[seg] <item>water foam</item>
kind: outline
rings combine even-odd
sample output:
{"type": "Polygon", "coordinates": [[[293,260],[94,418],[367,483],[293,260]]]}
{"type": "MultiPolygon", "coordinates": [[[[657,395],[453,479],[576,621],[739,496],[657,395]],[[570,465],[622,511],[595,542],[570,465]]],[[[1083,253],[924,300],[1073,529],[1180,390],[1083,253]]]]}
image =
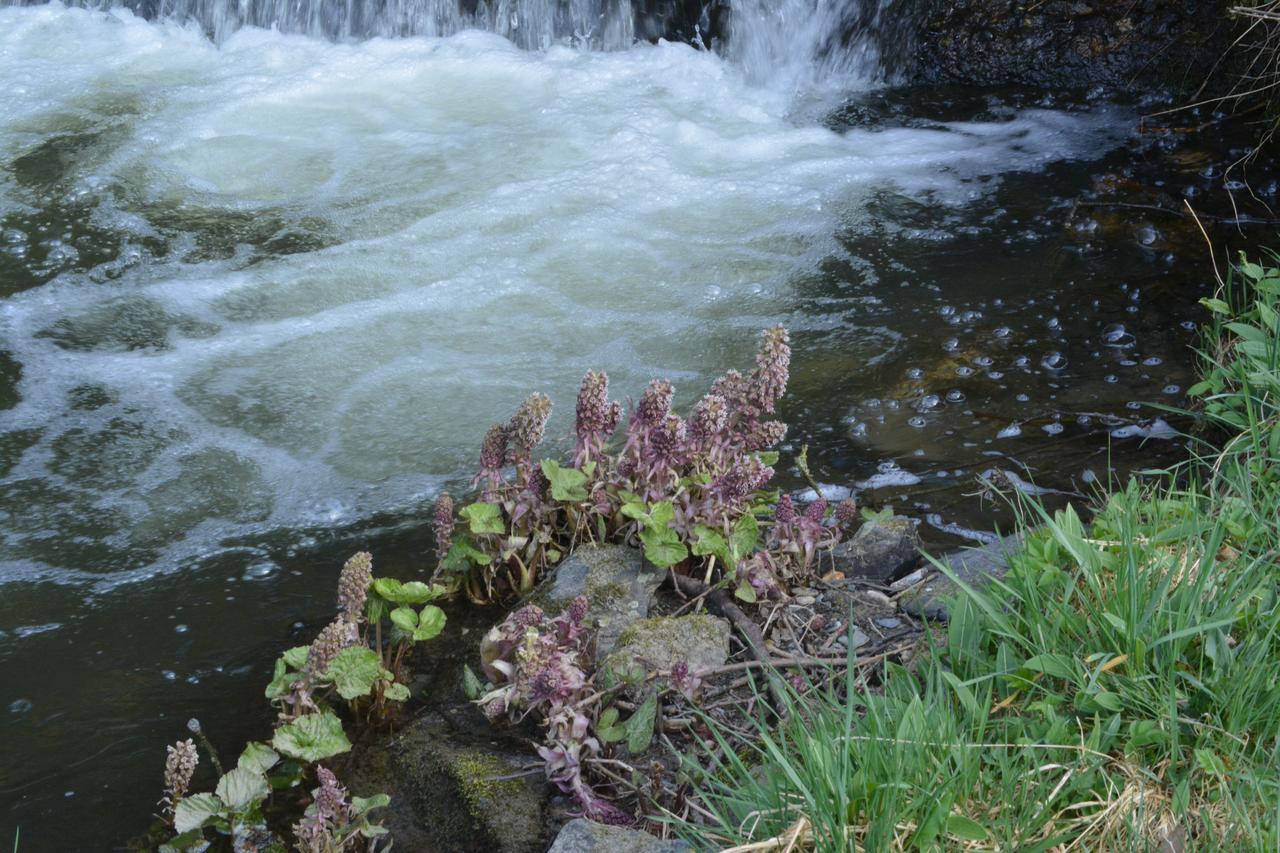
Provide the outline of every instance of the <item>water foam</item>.
{"type": "Polygon", "coordinates": [[[834,235],[865,221],[868,198],[889,193],[954,206],[988,190],[994,173],[1098,152],[1114,119],[1029,110],[1006,122],[838,132],[793,122],[790,85],[762,86],[716,55],[678,44],[643,45],[608,54],[558,47],[530,53],[491,33],[339,43],[245,27],[215,46],[195,28],[53,5],[0,10],[0,162],[28,164],[0,172],[1,211],[37,222],[48,209],[78,210],[85,222],[22,234],[29,245],[66,236],[73,247],[82,224],[112,247],[107,262],[65,265],[58,277],[0,301],[3,346],[23,366],[17,406],[0,414],[4,436],[38,434],[2,479],[8,576],[137,578],[172,566],[234,534],[356,520],[380,511],[413,506],[469,466],[479,435],[531,390],[547,390],[562,406],[550,433],[564,436],[576,382],[589,367],[606,367],[620,393],[634,393],[655,374],[679,378],[692,394],[718,371],[749,358],[755,329],[782,318],[798,329],[824,320],[796,313],[796,281],[845,251],[834,235]],[[71,137],[73,157],[57,153],[71,137]]]}

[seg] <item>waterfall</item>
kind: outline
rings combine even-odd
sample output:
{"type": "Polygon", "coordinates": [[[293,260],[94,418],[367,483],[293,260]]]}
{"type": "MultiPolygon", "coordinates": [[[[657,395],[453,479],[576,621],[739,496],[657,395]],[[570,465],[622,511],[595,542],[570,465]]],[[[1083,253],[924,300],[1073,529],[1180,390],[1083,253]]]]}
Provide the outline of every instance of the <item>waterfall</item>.
{"type": "MultiPolygon", "coordinates": [[[[886,13],[906,0],[484,0],[482,0],[64,0],[72,6],[122,6],[145,18],[196,22],[219,43],[245,25],[347,41],[374,37],[447,36],[469,28],[499,33],[523,49],[545,49],[559,42],[605,50],[626,49],[639,38],[691,41],[716,48],[745,69],[750,79],[800,87],[823,81],[867,80],[877,76],[885,58],[882,42],[901,42],[900,33],[887,32],[904,15],[886,13]]],[[[0,0],[2,6],[16,0],[0,0]]]]}

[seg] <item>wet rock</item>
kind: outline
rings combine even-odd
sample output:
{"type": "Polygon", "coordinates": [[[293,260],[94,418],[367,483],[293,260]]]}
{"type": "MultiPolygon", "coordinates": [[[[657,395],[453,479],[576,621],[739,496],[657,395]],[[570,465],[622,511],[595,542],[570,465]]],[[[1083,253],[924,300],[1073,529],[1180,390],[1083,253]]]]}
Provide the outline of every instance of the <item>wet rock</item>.
{"type": "Polygon", "coordinates": [[[543,808],[550,790],[541,774],[511,778],[537,759],[520,741],[460,731],[436,715],[425,715],[410,722],[400,734],[385,742],[360,751],[357,765],[341,773],[355,795],[366,796],[380,791],[391,795],[391,805],[380,813],[398,849],[438,853],[534,853],[545,849],[543,808]]]}
{"type": "MultiPolygon", "coordinates": [[[[939,560],[968,585],[975,587],[986,586],[993,578],[1000,579],[1008,572],[1008,557],[1021,546],[1025,533],[1015,533],[978,548],[961,550],[944,556],[939,560]]],[[[946,574],[938,573],[923,584],[904,594],[899,600],[902,610],[910,615],[929,620],[944,621],[948,618],[948,608],[951,600],[964,593],[946,574]]]]}
{"type": "Polygon", "coordinates": [[[614,649],[619,636],[629,625],[647,616],[654,595],[663,578],[663,572],[645,560],[640,550],[620,545],[593,545],[579,548],[556,568],[553,574],[533,591],[524,602],[537,605],[550,615],[558,615],[579,595],[586,595],[589,603],[587,621],[598,628],[596,643],[597,661],[602,660],[614,649]]]}
{"type": "Polygon", "coordinates": [[[828,554],[821,555],[820,573],[825,574],[832,570],[840,572],[848,579],[857,578],[885,582],[915,562],[918,557],[919,540],[916,520],[894,515],[891,519],[865,522],[851,539],[839,544],[828,554]]]}
{"type": "Polygon", "coordinates": [[[705,614],[697,614],[675,617],[661,617],[637,621],[621,633],[615,650],[605,661],[605,665],[617,672],[625,672],[636,663],[642,664],[646,669],[668,671],[678,662],[685,662],[692,672],[702,672],[722,666],[728,658],[730,626],[726,620],[705,614]]]}
{"type": "Polygon", "coordinates": [[[1143,0],[1133,3],[1091,3],[1056,0],[1028,4],[1017,0],[962,0],[926,2],[916,4],[929,10],[919,21],[916,79],[931,82],[950,82],[984,86],[1011,85],[1126,88],[1154,82],[1177,85],[1193,78],[1199,83],[1231,29],[1223,2],[1188,3],[1183,0],[1143,0]]]}
{"type": "Polygon", "coordinates": [[[664,841],[641,831],[602,824],[580,818],[567,823],[557,836],[548,853],[682,853],[693,849],[684,841],[664,841]]]}

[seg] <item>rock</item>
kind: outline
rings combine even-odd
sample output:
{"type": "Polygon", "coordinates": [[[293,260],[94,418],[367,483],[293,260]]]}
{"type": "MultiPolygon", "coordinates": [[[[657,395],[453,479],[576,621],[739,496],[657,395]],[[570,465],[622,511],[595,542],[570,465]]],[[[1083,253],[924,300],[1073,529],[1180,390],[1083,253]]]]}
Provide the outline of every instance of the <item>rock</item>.
{"type": "Polygon", "coordinates": [[[380,791],[391,795],[391,806],[380,812],[397,848],[422,853],[535,853],[545,849],[543,807],[550,789],[541,774],[510,778],[536,759],[520,742],[490,732],[487,737],[457,729],[432,713],[414,719],[397,736],[359,751],[354,767],[344,768],[341,774],[355,795],[367,796],[380,791]]]}
{"type": "Polygon", "coordinates": [[[602,824],[580,818],[567,823],[557,836],[548,853],[682,853],[693,850],[685,841],[664,841],[641,831],[602,824]]]}
{"type": "Polygon", "coordinates": [[[846,578],[870,580],[883,583],[913,563],[918,557],[919,540],[916,521],[902,516],[895,516],[886,520],[865,522],[850,540],[839,543],[830,553],[821,555],[820,569],[823,573],[833,570],[843,573],[846,578]]]}
{"type": "Polygon", "coordinates": [[[619,637],[616,649],[604,662],[616,672],[625,672],[637,662],[652,670],[668,671],[678,662],[685,662],[691,671],[696,673],[723,666],[728,657],[730,626],[726,620],[705,614],[697,614],[675,617],[660,617],[642,620],[630,625],[619,637]]]}
{"type": "Polygon", "coordinates": [[[652,599],[664,576],[662,571],[645,560],[640,550],[621,545],[592,545],[581,547],[559,564],[552,575],[533,590],[523,603],[536,604],[550,615],[556,615],[566,608],[578,595],[586,595],[589,603],[587,620],[597,627],[596,650],[597,661],[603,660],[615,647],[618,637],[627,626],[647,616],[652,599]]]}
{"type": "MultiPolygon", "coordinates": [[[[986,586],[993,578],[1002,578],[1008,570],[1008,556],[1019,548],[1025,534],[1020,533],[1010,535],[978,548],[961,550],[941,557],[940,561],[968,585],[976,587],[986,586]]],[[[939,573],[923,584],[905,593],[898,602],[904,612],[919,618],[941,621],[947,620],[949,602],[963,591],[945,574],[939,573]]]]}
{"type": "Polygon", "coordinates": [[[895,617],[885,617],[881,618],[877,618],[875,621],[879,627],[887,629],[893,629],[898,627],[901,625],[901,621],[895,617]]]}

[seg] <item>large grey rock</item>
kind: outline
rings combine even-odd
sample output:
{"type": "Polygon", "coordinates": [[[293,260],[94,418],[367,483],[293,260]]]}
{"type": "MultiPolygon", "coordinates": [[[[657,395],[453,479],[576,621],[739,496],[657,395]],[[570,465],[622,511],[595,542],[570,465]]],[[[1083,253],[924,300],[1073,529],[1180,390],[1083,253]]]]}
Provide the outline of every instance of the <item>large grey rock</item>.
{"type": "MultiPolygon", "coordinates": [[[[1026,534],[1022,532],[1010,535],[978,548],[961,550],[939,558],[954,574],[971,587],[981,587],[1006,575],[1009,565],[1009,557],[1019,549],[1026,534]]],[[[939,572],[919,586],[903,594],[898,602],[903,611],[919,618],[940,621],[947,621],[949,603],[964,592],[947,574],[939,572]]]]}
{"type": "Polygon", "coordinates": [[[865,579],[883,583],[918,560],[919,539],[916,521],[902,516],[895,516],[885,520],[865,522],[850,540],[842,542],[821,557],[820,566],[823,575],[833,570],[843,573],[846,578],[865,579]]]}
{"type": "Polygon", "coordinates": [[[619,636],[627,626],[647,616],[654,595],[664,576],[663,571],[644,560],[641,550],[620,545],[591,545],[581,547],[559,564],[551,576],[530,593],[525,602],[537,605],[550,615],[560,614],[578,595],[586,595],[589,605],[587,620],[598,628],[596,647],[597,660],[601,660],[613,650],[619,636]]]}
{"type": "Polygon", "coordinates": [[[350,768],[342,768],[340,774],[356,795],[367,796],[380,791],[391,795],[391,806],[377,813],[391,833],[396,848],[421,853],[534,853],[546,849],[544,807],[550,790],[542,775],[521,775],[530,762],[538,760],[521,742],[496,735],[488,737],[455,728],[433,713],[413,719],[396,737],[359,749],[350,768]]]}
{"type": "Polygon", "coordinates": [[[728,657],[730,626],[726,620],[705,614],[694,614],[677,617],[661,617],[637,621],[622,632],[615,650],[605,661],[605,665],[617,672],[625,672],[638,662],[649,670],[668,671],[678,662],[684,662],[694,674],[723,666],[728,657]]]}
{"type": "Polygon", "coordinates": [[[641,831],[602,824],[580,818],[567,823],[557,836],[548,853],[682,853],[693,850],[685,841],[664,841],[641,831]]]}

